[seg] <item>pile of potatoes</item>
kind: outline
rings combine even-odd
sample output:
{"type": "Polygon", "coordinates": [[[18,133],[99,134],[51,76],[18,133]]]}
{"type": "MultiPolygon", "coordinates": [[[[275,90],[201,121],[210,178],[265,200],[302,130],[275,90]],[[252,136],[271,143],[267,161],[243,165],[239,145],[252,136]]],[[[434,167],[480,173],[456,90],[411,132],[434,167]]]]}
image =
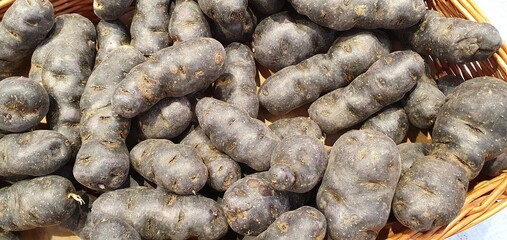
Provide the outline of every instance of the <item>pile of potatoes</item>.
{"type": "Polygon", "coordinates": [[[492,25],[447,17],[426,8],[424,0],[363,1],[359,0],[120,0],[94,0],[93,9],[100,21],[96,24],[78,14],[57,15],[49,0],[16,0],[6,12],[0,24],[0,182],[0,239],[18,239],[19,232],[40,227],[60,226],[85,239],[375,239],[390,217],[413,230],[426,231],[449,223],[463,206],[470,181],[482,173],[491,176],[499,175],[507,166],[507,82],[488,76],[463,81],[458,75],[436,79],[430,58],[458,64],[487,59],[500,48],[502,41],[498,31],[492,25]],[[406,143],[408,129],[423,129],[432,133],[432,143],[406,143]]]}

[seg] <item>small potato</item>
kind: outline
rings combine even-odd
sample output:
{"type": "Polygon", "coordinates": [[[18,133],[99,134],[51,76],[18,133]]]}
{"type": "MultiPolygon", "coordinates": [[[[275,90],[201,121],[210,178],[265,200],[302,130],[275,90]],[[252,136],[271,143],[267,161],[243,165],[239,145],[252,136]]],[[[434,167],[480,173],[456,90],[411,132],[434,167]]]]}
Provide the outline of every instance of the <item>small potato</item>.
{"type": "Polygon", "coordinates": [[[95,64],[96,68],[105,58],[109,54],[115,49],[126,45],[130,45],[131,40],[129,30],[121,21],[117,20],[118,21],[101,21],[97,24],[96,28],[97,34],[97,54],[95,64]]]}
{"type": "Polygon", "coordinates": [[[5,177],[45,176],[54,172],[66,164],[71,158],[71,149],[70,142],[61,134],[55,131],[49,130],[37,130],[35,131],[18,134],[9,134],[0,139],[0,176],[5,177]]]}
{"type": "Polygon", "coordinates": [[[231,104],[212,98],[207,97],[200,100],[196,106],[196,113],[200,126],[204,131],[214,145],[220,150],[224,152],[237,162],[245,163],[250,167],[257,171],[269,170],[270,164],[270,158],[273,150],[280,140],[262,121],[252,118],[244,111],[231,104]]]}
{"type": "Polygon", "coordinates": [[[131,23],[130,31],[132,39],[131,40],[131,45],[145,55],[150,56],[162,49],[170,46],[172,42],[168,31],[168,27],[170,19],[170,10],[172,2],[169,0],[137,0],[136,5],[136,11],[131,23]]]}
{"type": "Polygon", "coordinates": [[[94,0],[93,3],[94,12],[96,16],[97,16],[101,19],[106,21],[110,21],[118,19],[124,14],[127,9],[133,2],[133,0],[94,0]]]}
{"type": "Polygon", "coordinates": [[[225,191],[235,182],[241,178],[241,169],[238,163],[232,159],[227,155],[216,148],[200,127],[197,127],[186,136],[179,144],[183,144],[194,147],[202,159],[208,170],[208,179],[207,183],[215,190],[221,192],[225,191]]]}
{"type": "Polygon", "coordinates": [[[262,65],[274,71],[278,71],[288,66],[294,65],[316,54],[325,53],[333,43],[336,37],[336,32],[330,29],[322,27],[314,23],[305,17],[296,13],[284,11],[286,12],[277,13],[266,18],[258,24],[253,35],[252,43],[255,59],[262,65]]]}
{"type": "Polygon", "coordinates": [[[417,81],[424,73],[424,60],[416,53],[408,50],[395,52],[381,58],[372,65],[366,72],[355,79],[347,86],[331,92],[321,97],[310,106],[308,111],[310,116],[320,127],[326,134],[332,134],[352,126],[366,119],[383,108],[402,99],[405,94],[413,88],[417,81]]]}
{"type": "Polygon", "coordinates": [[[49,110],[49,96],[45,89],[38,83],[28,78],[22,77],[9,77],[0,82],[0,130],[11,132],[23,132],[39,124],[41,120],[45,117],[49,110]]]}
{"type": "Polygon", "coordinates": [[[168,28],[169,34],[172,40],[175,44],[179,42],[185,41],[193,38],[208,37],[212,37],[210,26],[205,16],[196,2],[192,0],[177,0],[175,5],[174,10],[171,15],[168,28]]]}
{"type": "Polygon", "coordinates": [[[275,121],[268,126],[272,131],[282,139],[292,136],[302,135],[306,135],[314,137],[318,139],[322,139],[323,137],[322,132],[319,127],[314,121],[309,118],[305,117],[296,117],[290,118],[282,119],[275,121]]]}
{"type": "Polygon", "coordinates": [[[97,240],[141,240],[139,233],[131,226],[122,220],[118,219],[105,219],[98,222],[94,227],[90,235],[90,239],[97,240]]]}
{"type": "Polygon", "coordinates": [[[170,139],[176,137],[185,131],[186,128],[190,125],[193,115],[190,102],[186,97],[179,97],[177,98],[167,98],[160,101],[147,111],[138,115],[134,121],[138,128],[142,138],[147,139],[170,139]]]}
{"type": "Polygon", "coordinates": [[[208,176],[208,171],[201,158],[193,147],[177,144],[173,144],[171,141],[163,139],[150,139],[139,143],[131,150],[130,155],[131,164],[134,169],[144,177],[166,190],[181,195],[196,194],[206,183],[208,176]]]}
{"type": "Polygon", "coordinates": [[[382,133],[372,130],[351,130],[341,136],[333,146],[329,158],[329,164],[316,197],[318,209],[327,217],[327,234],[330,239],[376,239],[377,235],[387,222],[391,208],[391,204],[396,186],[401,173],[401,167],[400,154],[393,140],[382,133]]]}
{"type": "Polygon", "coordinates": [[[385,134],[392,139],[396,144],[400,144],[403,140],[408,132],[409,124],[409,120],[405,111],[402,107],[391,106],[385,108],[367,120],[361,125],[360,129],[369,129],[376,130],[385,134]]]}
{"type": "Polygon", "coordinates": [[[287,191],[301,193],[309,192],[312,189],[319,183],[323,176],[328,163],[328,156],[323,144],[320,140],[311,136],[299,135],[285,138],[276,146],[271,155],[271,166],[268,172],[268,177],[273,188],[280,191],[287,191]]]}

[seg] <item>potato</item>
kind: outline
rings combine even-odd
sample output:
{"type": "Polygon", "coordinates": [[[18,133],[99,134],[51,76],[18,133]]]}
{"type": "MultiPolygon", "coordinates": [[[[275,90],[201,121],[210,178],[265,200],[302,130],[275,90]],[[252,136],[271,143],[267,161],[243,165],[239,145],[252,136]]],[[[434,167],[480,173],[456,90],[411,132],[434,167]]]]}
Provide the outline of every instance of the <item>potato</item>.
{"type": "Polygon", "coordinates": [[[219,205],[211,199],[198,195],[180,196],[142,187],[117,190],[102,194],[94,203],[90,214],[88,218],[87,226],[81,236],[85,236],[100,220],[108,218],[121,219],[131,226],[138,232],[142,239],[172,239],[176,240],[191,239],[201,239],[203,240],[220,239],[228,232],[228,226],[223,211],[219,205]]]}
{"type": "Polygon", "coordinates": [[[327,153],[322,142],[318,139],[311,136],[299,135],[285,138],[276,146],[271,155],[271,166],[268,172],[268,178],[271,182],[273,188],[280,191],[288,191],[300,193],[308,192],[318,184],[322,178],[328,164],[327,153]]]}
{"type": "Polygon", "coordinates": [[[195,1],[189,0],[177,0],[169,22],[168,31],[171,38],[174,43],[185,41],[193,38],[210,37],[212,36],[210,26],[206,17],[201,10],[199,6],[195,1]]]}
{"type": "Polygon", "coordinates": [[[230,0],[226,1],[218,0],[198,0],[198,3],[204,14],[213,20],[221,24],[228,24],[235,23],[239,22],[245,18],[246,12],[248,5],[248,0],[230,0]]]}
{"type": "Polygon", "coordinates": [[[101,19],[106,21],[110,21],[118,19],[125,13],[127,9],[133,2],[133,0],[98,0],[94,0],[93,3],[93,7],[95,15],[97,16],[101,19]]]}
{"type": "Polygon", "coordinates": [[[232,104],[248,112],[251,117],[256,118],[259,110],[259,102],[257,94],[256,78],[257,70],[253,54],[249,47],[240,43],[232,43],[225,48],[227,57],[226,58],[224,66],[224,73],[215,82],[214,97],[221,100],[232,104]]]}
{"type": "Polygon", "coordinates": [[[167,98],[160,101],[147,111],[138,115],[134,121],[138,128],[142,138],[147,139],[170,139],[178,136],[190,125],[193,115],[190,102],[186,97],[179,97],[177,98],[167,98]]]}
{"type": "Polygon", "coordinates": [[[224,47],[216,40],[209,38],[201,38],[199,39],[192,39],[162,50],[153,55],[145,62],[137,66],[131,70],[117,88],[111,100],[114,111],[118,114],[127,118],[131,118],[142,112],[146,111],[162,99],[168,97],[178,97],[187,95],[205,88],[218,78],[223,72],[223,67],[226,55],[224,47]]]}
{"type": "Polygon", "coordinates": [[[431,76],[429,70],[429,66],[427,66],[426,74],[419,78],[414,88],[406,95],[402,101],[403,103],[403,107],[411,124],[421,129],[428,129],[432,127],[439,110],[445,101],[445,96],[439,89],[435,81],[431,76]]]}
{"type": "Polygon", "coordinates": [[[296,117],[292,118],[278,119],[268,126],[272,131],[282,139],[293,136],[302,135],[306,135],[314,137],[318,139],[323,139],[323,136],[319,126],[315,122],[309,118],[305,117],[296,117]]]}
{"type": "Polygon", "coordinates": [[[193,147],[180,144],[173,144],[171,141],[163,139],[150,139],[139,143],[130,151],[130,159],[132,167],[145,178],[155,183],[159,186],[168,191],[181,195],[195,194],[203,188],[208,178],[208,171],[201,158],[193,147]]]}
{"type": "Polygon", "coordinates": [[[250,117],[248,113],[231,104],[212,98],[207,97],[200,100],[196,106],[196,113],[200,126],[216,147],[228,155],[234,160],[245,164],[257,171],[269,170],[271,153],[280,140],[262,121],[250,117]]]}
{"type": "Polygon", "coordinates": [[[408,171],[403,175],[397,188],[393,205],[393,210],[398,220],[407,227],[419,231],[425,231],[447,224],[456,217],[459,211],[463,207],[469,181],[477,176],[483,166],[486,159],[496,158],[507,150],[507,135],[505,131],[507,127],[507,111],[503,106],[507,105],[507,82],[491,77],[480,77],[464,82],[451,93],[438,113],[432,133],[433,146],[427,157],[417,160],[408,171]],[[423,189],[417,191],[413,189],[423,189]]]}
{"type": "Polygon", "coordinates": [[[259,12],[265,15],[271,15],[281,11],[287,2],[286,0],[249,0],[248,3],[254,10],[259,12]]]}
{"type": "Polygon", "coordinates": [[[230,227],[236,232],[243,235],[257,235],[264,231],[282,214],[290,210],[290,206],[289,195],[272,188],[266,173],[258,173],[247,176],[235,182],[224,194],[221,204],[230,227]]]}
{"type": "Polygon", "coordinates": [[[240,15],[244,15],[244,17],[240,19],[238,18],[237,22],[227,23],[223,23],[212,21],[210,23],[213,37],[220,41],[225,45],[235,42],[243,42],[245,43],[250,42],[253,33],[258,22],[256,17],[252,11],[248,8],[240,15]]]}
{"type": "Polygon", "coordinates": [[[401,165],[402,171],[401,169],[402,174],[407,171],[418,158],[423,158],[423,157],[428,155],[431,149],[431,144],[421,143],[403,143],[398,145],[398,149],[400,153],[401,159],[401,165]]]}
{"type": "Polygon", "coordinates": [[[49,97],[45,89],[33,80],[25,77],[9,77],[0,82],[0,130],[11,132],[22,132],[38,125],[48,112],[49,108],[49,97]]]}
{"type": "Polygon", "coordinates": [[[251,239],[259,240],[280,239],[278,240],[308,239],[323,240],[326,235],[326,228],[327,226],[325,216],[318,210],[312,207],[305,206],[295,210],[286,212],[282,214],[263,232],[256,237],[251,239]]]}
{"type": "Polygon", "coordinates": [[[463,63],[487,59],[501,47],[502,40],[498,30],[490,24],[486,23],[479,23],[459,18],[449,18],[434,10],[426,10],[419,24],[407,29],[403,30],[398,34],[402,40],[406,42],[416,51],[421,54],[428,55],[453,63],[463,63]]]}
{"type": "Polygon", "coordinates": [[[216,148],[200,127],[197,127],[186,136],[180,143],[194,147],[202,159],[208,170],[208,178],[207,182],[210,187],[217,191],[222,192],[226,191],[232,184],[241,178],[241,169],[239,165],[227,155],[216,148]]]}
{"type": "Polygon", "coordinates": [[[328,1],[322,0],[288,0],[299,14],[308,16],[311,20],[320,25],[334,29],[338,31],[345,31],[353,28],[374,29],[378,28],[393,29],[401,29],[409,27],[419,22],[423,15],[426,8],[424,0],[402,0],[382,1],[376,0],[372,1],[356,0],[351,1],[347,0],[332,0],[328,1]]]}
{"type": "Polygon", "coordinates": [[[313,103],[311,105],[308,111],[310,116],[320,127],[325,133],[330,134],[334,133],[352,126],[366,119],[383,108],[402,99],[405,94],[413,88],[417,81],[424,73],[424,60],[416,53],[408,50],[395,52],[383,57],[374,63],[366,72],[355,79],[347,86],[333,91],[321,97],[313,103]]]}
{"type": "Polygon", "coordinates": [[[495,159],[488,161],[486,161],[483,167],[481,172],[487,176],[494,177],[495,177],[503,173],[507,168],[507,153],[503,153],[500,155],[495,159]]]}
{"type": "Polygon", "coordinates": [[[31,132],[16,134],[9,134],[0,139],[0,176],[5,177],[45,176],[54,172],[66,164],[71,159],[71,151],[70,142],[61,134],[55,131],[49,130],[37,130],[31,132]]]}
{"type": "Polygon", "coordinates": [[[170,19],[170,11],[172,2],[169,0],[137,0],[136,7],[136,11],[131,23],[130,31],[132,39],[131,40],[131,46],[135,47],[145,55],[151,56],[163,48],[169,47],[172,43],[170,36],[169,38],[168,26],[170,19]]]}
{"type": "Polygon", "coordinates": [[[368,119],[361,125],[360,129],[370,129],[378,131],[383,133],[392,139],[396,144],[400,144],[404,139],[407,134],[409,126],[409,120],[405,111],[403,108],[395,106],[388,106],[379,112],[368,119]]]}
{"type": "Polygon", "coordinates": [[[96,68],[105,58],[109,54],[115,49],[122,46],[129,45],[131,40],[129,30],[121,21],[105,21],[103,20],[98,23],[96,27],[97,35],[97,54],[95,64],[96,68]]]}
{"type": "Polygon", "coordinates": [[[62,177],[56,176],[45,176],[29,180],[19,181],[8,187],[0,189],[0,204],[2,207],[0,217],[0,228],[6,231],[21,231],[28,230],[40,227],[46,227],[56,225],[65,221],[70,217],[74,210],[82,200],[79,196],[75,194],[76,190],[70,181],[62,177]]]}
{"type": "Polygon", "coordinates": [[[128,176],[129,166],[129,153],[125,142],[130,128],[130,120],[117,115],[113,111],[110,101],[116,87],[128,71],[145,60],[144,56],[136,49],[130,46],[122,46],[112,51],[94,71],[89,78],[80,101],[80,108],[82,112],[82,116],[80,122],[80,136],[82,140],[82,145],[77,154],[76,161],[73,171],[73,174],[77,181],[88,188],[99,191],[112,190],[120,187],[126,180],[128,176]]]}
{"type": "Polygon", "coordinates": [[[389,216],[393,197],[401,172],[400,154],[393,140],[382,133],[374,130],[351,130],[344,134],[334,143],[329,158],[329,164],[316,197],[318,209],[326,216],[327,224],[327,234],[330,239],[376,239],[379,232],[385,225],[389,216]]]}
{"type": "Polygon", "coordinates": [[[96,224],[90,235],[90,239],[97,240],[142,240],[139,234],[132,226],[128,225],[125,221],[118,219],[103,219],[96,224]]]}
{"type": "Polygon", "coordinates": [[[0,81],[5,78],[15,75],[17,68],[21,65],[24,58],[30,56],[36,47],[46,36],[50,31],[55,23],[53,6],[50,1],[46,0],[33,1],[19,0],[11,1],[12,3],[5,13],[0,24],[0,81]]]}
{"type": "Polygon", "coordinates": [[[259,90],[259,99],[261,104],[272,114],[278,115],[287,113],[299,107],[312,102],[318,98],[321,94],[326,93],[347,85],[356,77],[363,73],[379,58],[389,53],[390,45],[387,35],[378,31],[374,32],[361,31],[342,34],[329,50],[327,54],[320,54],[309,58],[296,65],[287,67],[268,77],[259,90]]]}
{"type": "Polygon", "coordinates": [[[441,78],[436,81],[437,85],[437,86],[442,93],[444,93],[445,96],[447,96],[458,86],[465,81],[464,80],[464,79],[460,77],[452,75],[447,75],[441,78]]]}
{"type": "Polygon", "coordinates": [[[325,53],[331,46],[336,37],[336,32],[330,29],[322,27],[314,23],[305,17],[292,12],[284,11],[286,12],[277,13],[266,18],[258,24],[253,35],[252,43],[255,59],[262,65],[274,71],[278,71],[288,66],[296,64],[316,54],[325,53]]]}
{"type": "Polygon", "coordinates": [[[18,240],[20,239],[18,235],[15,234],[17,233],[8,232],[2,231],[4,230],[0,230],[0,239],[5,240],[18,240]]]}

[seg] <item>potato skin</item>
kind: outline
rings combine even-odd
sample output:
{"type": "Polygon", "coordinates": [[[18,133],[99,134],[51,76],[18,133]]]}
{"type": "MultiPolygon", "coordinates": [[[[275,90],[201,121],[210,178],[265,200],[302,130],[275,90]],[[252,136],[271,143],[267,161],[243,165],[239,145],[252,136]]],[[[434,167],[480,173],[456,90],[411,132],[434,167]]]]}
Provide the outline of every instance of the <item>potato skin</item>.
{"type": "Polygon", "coordinates": [[[382,28],[389,29],[401,29],[409,27],[419,22],[424,13],[426,6],[423,0],[394,1],[366,0],[353,1],[341,0],[288,0],[299,14],[308,16],[311,20],[320,25],[334,29],[338,31],[345,31],[353,28],[372,29],[382,28]]]}
{"type": "Polygon", "coordinates": [[[324,215],[318,210],[309,206],[304,206],[295,210],[286,212],[282,214],[263,232],[253,239],[258,240],[267,240],[272,239],[287,240],[298,239],[302,238],[307,239],[323,240],[326,234],[327,223],[324,215]]]}
{"type": "Polygon", "coordinates": [[[507,169],[507,153],[500,154],[497,158],[492,160],[486,161],[481,171],[481,173],[487,175],[485,176],[495,177],[499,175],[505,170],[507,169]]]}
{"type": "Polygon", "coordinates": [[[360,129],[369,129],[376,130],[385,134],[392,139],[396,144],[400,144],[403,140],[408,132],[409,124],[409,120],[405,111],[403,108],[394,106],[388,106],[367,120],[361,125],[360,129]]]}
{"type": "Polygon", "coordinates": [[[229,44],[233,42],[241,42],[246,43],[251,41],[252,35],[258,22],[257,18],[253,12],[248,7],[242,15],[244,15],[244,17],[236,22],[228,23],[223,23],[212,21],[210,23],[211,28],[213,37],[218,40],[224,44],[224,46],[229,44]]]}
{"type": "Polygon", "coordinates": [[[436,82],[439,89],[445,96],[447,96],[458,86],[465,81],[464,80],[464,79],[460,77],[451,75],[447,75],[437,80],[436,82]]]}
{"type": "Polygon", "coordinates": [[[288,2],[285,0],[249,0],[248,2],[249,6],[255,10],[256,11],[268,16],[276,13],[281,11],[286,4],[288,2]]]}
{"type": "Polygon", "coordinates": [[[296,64],[318,53],[325,53],[332,44],[335,39],[336,32],[330,29],[322,27],[314,23],[305,17],[296,13],[285,11],[286,12],[277,13],[266,18],[258,24],[253,35],[252,46],[253,46],[255,59],[262,65],[272,70],[277,71],[288,66],[296,64]]]}
{"type": "Polygon", "coordinates": [[[89,78],[80,101],[80,107],[82,112],[82,116],[80,122],[80,136],[82,140],[82,145],[77,154],[76,161],[74,165],[73,173],[76,180],[86,187],[99,191],[111,190],[120,187],[126,180],[128,176],[129,166],[129,153],[125,142],[129,132],[131,121],[118,115],[113,112],[110,101],[116,87],[123,78],[125,73],[135,66],[144,61],[144,56],[136,49],[130,46],[123,46],[113,50],[93,72],[89,78]]]}
{"type": "Polygon", "coordinates": [[[181,195],[185,195],[194,194],[200,190],[205,184],[208,178],[208,171],[201,158],[193,147],[180,144],[173,144],[171,141],[163,139],[148,139],[137,144],[130,152],[130,159],[132,167],[145,178],[155,183],[159,186],[168,191],[181,195]]]}
{"type": "Polygon", "coordinates": [[[172,40],[175,44],[179,42],[185,41],[193,38],[208,37],[212,37],[210,26],[206,17],[196,2],[191,0],[177,0],[169,22],[168,29],[169,34],[172,40]]]}
{"type": "Polygon", "coordinates": [[[9,77],[0,82],[0,130],[12,132],[23,132],[39,124],[41,120],[45,117],[49,110],[49,97],[45,89],[33,80],[25,77],[9,77]]]}
{"type": "Polygon", "coordinates": [[[90,234],[90,239],[97,240],[141,240],[139,234],[134,228],[123,221],[118,219],[105,219],[98,222],[94,227],[94,228],[90,234]]]}
{"type": "Polygon", "coordinates": [[[0,215],[0,228],[6,231],[21,231],[33,229],[39,227],[46,227],[60,224],[69,218],[79,203],[68,195],[75,194],[75,189],[71,182],[63,177],[55,176],[45,176],[27,180],[19,181],[8,187],[0,189],[0,205],[5,206],[0,215]]]}
{"type": "Polygon", "coordinates": [[[226,191],[232,184],[241,178],[241,169],[238,163],[232,159],[226,154],[217,149],[201,128],[197,127],[186,136],[179,144],[183,144],[194,147],[202,159],[208,170],[208,185],[217,191],[222,192],[226,191]]]}
{"type": "Polygon", "coordinates": [[[106,21],[110,21],[118,19],[124,14],[127,9],[133,2],[133,0],[94,0],[93,5],[95,15],[97,16],[101,19],[106,21]]]}
{"type": "Polygon", "coordinates": [[[275,221],[281,214],[290,210],[289,196],[283,192],[278,191],[272,188],[265,172],[263,173],[256,173],[245,177],[235,182],[224,194],[221,204],[230,227],[236,232],[243,235],[257,235],[267,229],[271,223],[275,221]]]}
{"type": "Polygon", "coordinates": [[[215,82],[214,97],[226,102],[231,103],[248,112],[251,117],[256,118],[259,110],[259,102],[257,94],[256,78],[257,70],[253,54],[249,47],[240,43],[231,43],[225,48],[226,52],[226,58],[224,66],[224,73],[215,82]]]}
{"type": "Polygon", "coordinates": [[[13,2],[11,6],[6,11],[0,24],[0,80],[14,75],[17,69],[21,64],[23,59],[31,54],[39,43],[43,40],[50,31],[55,22],[54,15],[54,10],[51,2],[47,0],[33,1],[18,0],[13,2]]]}
{"type": "Polygon", "coordinates": [[[244,111],[231,104],[212,98],[207,97],[200,100],[196,106],[196,113],[200,126],[216,147],[238,162],[244,163],[255,170],[260,171],[268,170],[270,166],[270,157],[273,150],[280,140],[262,121],[252,118],[244,111]]]}
{"type": "Polygon", "coordinates": [[[122,22],[118,20],[114,21],[105,21],[103,20],[98,23],[96,27],[97,35],[97,54],[95,64],[95,68],[99,65],[111,51],[117,48],[122,46],[129,45],[131,40],[129,30],[122,22]]]}
{"type": "Polygon", "coordinates": [[[402,174],[408,170],[409,170],[412,165],[418,158],[422,158],[428,155],[429,155],[431,148],[431,144],[419,143],[403,143],[398,145],[398,149],[400,153],[401,159],[401,165],[402,171],[401,169],[402,174]]]}
{"type": "Polygon", "coordinates": [[[463,63],[487,59],[501,47],[502,42],[501,37],[497,29],[489,23],[480,23],[458,18],[449,18],[434,10],[426,10],[425,14],[420,23],[399,33],[402,40],[408,42],[412,48],[420,54],[429,55],[453,63],[463,63]]]}
{"type": "Polygon", "coordinates": [[[136,12],[132,20],[132,23],[130,28],[131,38],[131,46],[135,47],[145,55],[150,56],[162,49],[168,47],[172,44],[171,38],[169,37],[168,26],[170,19],[170,10],[172,2],[169,0],[137,0],[136,7],[136,12]]]}
{"type": "Polygon", "coordinates": [[[127,118],[131,118],[147,110],[163,98],[170,97],[178,97],[187,95],[205,88],[219,77],[223,72],[223,67],[226,55],[224,47],[216,40],[209,38],[202,38],[198,39],[192,39],[162,50],[153,55],[145,62],[132,69],[116,89],[112,99],[112,105],[115,112],[120,115],[127,118]]]}
{"type": "Polygon", "coordinates": [[[333,91],[321,97],[310,105],[308,112],[310,116],[320,127],[326,134],[331,134],[352,126],[366,119],[384,107],[400,100],[407,92],[413,88],[417,81],[424,73],[424,60],[416,53],[408,50],[395,52],[381,58],[372,65],[366,72],[355,79],[347,86],[333,91]]]}
{"type": "Polygon", "coordinates": [[[329,163],[317,195],[317,207],[327,218],[327,234],[330,239],[375,239],[380,231],[386,224],[391,208],[391,203],[401,171],[400,155],[393,140],[382,133],[372,130],[351,130],[340,137],[334,144],[329,157],[329,163]]]}
{"type": "Polygon", "coordinates": [[[142,187],[132,188],[117,190],[102,194],[93,204],[92,210],[89,216],[86,229],[83,234],[92,229],[97,222],[105,218],[116,218],[121,219],[138,231],[142,239],[172,239],[176,240],[193,239],[206,240],[219,239],[227,233],[228,227],[223,211],[219,205],[211,199],[198,195],[180,196],[142,187]]]}
{"type": "Polygon", "coordinates": [[[9,134],[0,139],[0,176],[7,177],[42,176],[50,174],[54,172],[66,164],[71,159],[71,149],[70,142],[61,134],[55,131],[49,130],[38,130],[19,134],[9,134]]]}
{"type": "Polygon", "coordinates": [[[455,218],[463,206],[468,188],[468,180],[465,171],[460,167],[447,161],[443,161],[431,155],[417,159],[408,170],[403,173],[397,186],[392,205],[393,212],[399,222],[408,227],[417,231],[426,231],[447,224],[455,218]]]}
{"type": "Polygon", "coordinates": [[[296,117],[292,118],[278,119],[268,126],[272,131],[282,139],[293,136],[302,135],[306,135],[314,137],[318,139],[322,139],[323,137],[322,132],[319,127],[314,121],[307,117],[296,117]]]}
{"type": "Polygon", "coordinates": [[[271,155],[271,166],[268,172],[268,177],[273,188],[280,191],[287,191],[301,193],[309,192],[312,189],[319,183],[323,176],[328,163],[328,156],[323,144],[320,140],[311,136],[299,135],[285,138],[276,146],[271,155]]]}
{"type": "Polygon", "coordinates": [[[0,239],[5,240],[19,240],[20,238],[14,233],[10,232],[6,232],[2,230],[0,230],[0,239]]]}
{"type": "Polygon", "coordinates": [[[379,58],[389,53],[390,44],[386,34],[379,31],[373,32],[359,31],[344,34],[338,38],[329,50],[327,54],[318,54],[303,61],[296,65],[287,67],[268,77],[259,90],[259,99],[261,104],[272,114],[278,115],[287,113],[299,107],[312,102],[318,98],[321,94],[326,93],[347,85],[355,78],[366,71],[379,58]]]}
{"type": "Polygon", "coordinates": [[[223,24],[229,24],[241,22],[245,18],[245,14],[248,6],[248,0],[233,0],[229,1],[213,0],[197,0],[198,3],[203,13],[216,22],[223,24]]]}
{"type": "Polygon", "coordinates": [[[134,121],[138,128],[142,138],[147,139],[170,139],[176,137],[185,131],[186,128],[190,125],[193,115],[190,101],[185,97],[180,97],[176,98],[167,98],[160,101],[147,111],[140,114],[134,119],[134,121]]]}

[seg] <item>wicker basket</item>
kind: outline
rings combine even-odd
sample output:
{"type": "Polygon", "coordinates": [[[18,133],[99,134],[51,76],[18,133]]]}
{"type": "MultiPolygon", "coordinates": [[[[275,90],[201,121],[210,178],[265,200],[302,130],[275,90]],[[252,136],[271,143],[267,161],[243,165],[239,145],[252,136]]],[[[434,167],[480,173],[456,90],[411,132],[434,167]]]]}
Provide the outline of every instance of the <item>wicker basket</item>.
{"type": "MultiPolygon", "coordinates": [[[[471,187],[464,206],[457,218],[447,226],[441,227],[425,233],[415,232],[410,230],[396,222],[389,223],[379,235],[379,239],[444,239],[467,229],[481,222],[507,207],[507,171],[500,176],[471,183],[471,187]]],[[[438,60],[434,60],[437,77],[448,75],[456,75],[468,79],[479,76],[493,76],[507,80],[507,45],[504,44],[501,49],[488,60],[458,65],[452,65],[438,60]]],[[[426,0],[428,7],[436,10],[447,16],[459,17],[480,22],[490,22],[473,0],[426,0]]],[[[78,13],[89,18],[95,23],[99,19],[93,14],[92,0],[52,0],[57,15],[68,13],[78,13]]],[[[22,239],[79,239],[55,228],[37,229],[23,233],[22,239]]],[[[417,136],[408,137],[413,141],[427,141],[431,139],[428,132],[419,132],[417,136]]],[[[14,0],[0,0],[0,20],[6,10],[14,0]]],[[[260,73],[261,77],[266,74],[260,73]]]]}

